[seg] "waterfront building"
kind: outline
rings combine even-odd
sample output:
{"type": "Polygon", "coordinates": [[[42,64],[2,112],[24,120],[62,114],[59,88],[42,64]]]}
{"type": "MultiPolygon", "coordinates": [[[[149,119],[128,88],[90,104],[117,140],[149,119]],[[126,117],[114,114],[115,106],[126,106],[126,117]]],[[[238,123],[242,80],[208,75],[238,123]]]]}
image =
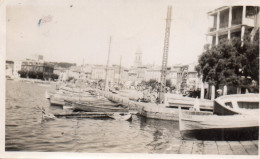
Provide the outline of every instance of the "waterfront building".
{"type": "MultiPolygon", "coordinates": [[[[106,76],[106,66],[100,65],[96,65],[92,67],[91,79],[97,81],[101,80],[105,80],[106,76]]],[[[112,68],[111,66],[107,68],[107,76],[108,82],[113,83],[114,83],[115,79],[114,80],[115,72],[114,68],[112,68]]]]}
{"type": "Polygon", "coordinates": [[[66,72],[66,69],[61,67],[55,66],[54,67],[54,74],[56,74],[60,76],[62,73],[66,72]]]}
{"type": "Polygon", "coordinates": [[[52,74],[54,70],[54,65],[50,63],[46,62],[39,62],[34,60],[28,59],[24,60],[26,61],[22,61],[22,63],[21,70],[23,71],[27,71],[27,72],[31,71],[40,72],[52,74]]]}
{"type": "Polygon", "coordinates": [[[192,64],[182,65],[177,65],[173,66],[173,67],[177,73],[176,84],[176,86],[177,90],[182,91],[193,91],[199,89],[201,85],[201,81],[196,70],[195,69],[196,64],[194,63],[190,63],[192,64]]]}
{"type": "Polygon", "coordinates": [[[157,67],[153,66],[155,67],[147,68],[145,78],[146,81],[148,81],[152,79],[157,81],[160,82],[161,78],[160,80],[161,76],[161,67],[157,67]]]}
{"type": "Polygon", "coordinates": [[[19,78],[20,76],[18,72],[19,71],[22,69],[22,61],[19,61],[15,60],[14,63],[13,71],[13,75],[15,78],[19,78]]]}
{"type": "Polygon", "coordinates": [[[13,74],[14,62],[12,61],[6,60],[5,70],[6,74],[6,76],[10,76],[9,77],[13,76],[13,74]]]}
{"type": "Polygon", "coordinates": [[[175,86],[176,88],[177,82],[177,72],[176,68],[172,67],[169,67],[167,70],[166,80],[170,80],[172,84],[172,86],[175,86]]]}
{"type": "Polygon", "coordinates": [[[123,83],[127,81],[128,81],[128,70],[123,67],[122,67],[118,65],[112,65],[112,67],[114,70],[114,82],[120,84],[118,83],[123,83]]]}
{"type": "Polygon", "coordinates": [[[247,31],[252,35],[254,35],[259,27],[259,7],[257,6],[223,6],[212,11],[208,12],[208,15],[211,20],[211,25],[206,36],[211,37],[211,41],[209,42],[213,45],[217,45],[221,39],[230,39],[234,37],[241,37],[242,41],[246,31],[247,31]]]}
{"type": "MultiPolygon", "coordinates": [[[[245,33],[249,33],[251,37],[251,40],[253,40],[257,32],[259,32],[259,18],[260,12],[259,14],[260,7],[258,6],[248,6],[245,5],[241,6],[224,6],[216,9],[212,11],[208,12],[208,15],[211,20],[211,24],[207,33],[208,41],[211,45],[217,45],[223,39],[231,39],[234,37],[239,37],[243,44],[243,39],[245,35],[245,33]]],[[[230,87],[225,89],[226,91],[224,92],[235,93],[241,93],[241,88],[237,87],[227,86],[230,87]]],[[[211,87],[208,87],[208,92],[211,92],[211,89],[215,91],[215,86],[212,85],[211,87]]],[[[210,95],[213,100],[215,96],[214,91],[212,91],[213,93],[211,96],[209,93],[208,97],[210,97],[210,95]]],[[[224,84],[220,84],[219,88],[220,88],[224,90],[225,85],[224,84]]],[[[208,45],[204,46],[208,47],[208,45]]]]}

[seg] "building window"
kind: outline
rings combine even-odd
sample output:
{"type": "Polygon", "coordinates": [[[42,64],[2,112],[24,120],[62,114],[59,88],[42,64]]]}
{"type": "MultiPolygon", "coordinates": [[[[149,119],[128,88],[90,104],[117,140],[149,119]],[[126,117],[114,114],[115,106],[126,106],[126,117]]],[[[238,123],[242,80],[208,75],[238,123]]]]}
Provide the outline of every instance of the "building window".
{"type": "Polygon", "coordinates": [[[221,29],[229,27],[228,26],[229,11],[228,8],[227,10],[221,11],[220,14],[220,27],[219,25],[220,29],[221,29]]]}
{"type": "Polygon", "coordinates": [[[241,6],[236,6],[232,8],[232,25],[237,25],[242,24],[242,17],[243,7],[241,6]]]}

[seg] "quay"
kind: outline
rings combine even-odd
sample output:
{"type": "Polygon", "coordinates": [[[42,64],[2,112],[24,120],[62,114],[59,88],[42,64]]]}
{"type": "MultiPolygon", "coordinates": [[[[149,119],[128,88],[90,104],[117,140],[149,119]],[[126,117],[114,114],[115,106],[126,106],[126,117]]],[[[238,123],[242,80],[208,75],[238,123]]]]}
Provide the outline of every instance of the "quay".
{"type": "MultiPolygon", "coordinates": [[[[178,105],[182,107],[182,109],[187,109],[193,106],[195,99],[193,99],[185,97],[169,98],[169,107],[168,107],[163,104],[149,103],[139,102],[132,100],[130,100],[131,96],[126,94],[122,95],[119,93],[120,94],[115,94],[111,92],[108,92],[100,90],[95,90],[110,100],[121,104],[125,106],[128,106],[130,111],[136,112],[141,115],[147,118],[159,119],[164,120],[173,120],[178,121],[179,117],[178,110],[178,105]]],[[[202,100],[201,105],[201,109],[203,110],[212,111],[213,109],[213,102],[205,100],[202,100]]]]}
{"type": "MultiPolygon", "coordinates": [[[[239,141],[216,141],[186,140],[171,140],[166,145],[162,145],[162,148],[154,153],[173,154],[196,154],[201,155],[205,154],[220,155],[258,155],[258,146],[259,140],[239,141]]],[[[166,107],[162,104],[148,103],[138,102],[129,100],[130,97],[126,95],[114,94],[114,93],[98,90],[99,93],[114,102],[117,102],[123,105],[128,106],[130,111],[137,111],[137,113],[147,118],[159,119],[164,120],[173,120],[178,121],[179,116],[178,113],[178,109],[174,108],[178,103],[183,108],[188,108],[192,106],[194,102],[192,99],[183,97],[178,98],[174,98],[174,100],[170,100],[169,103],[170,107],[166,107]]],[[[213,107],[213,102],[208,100],[204,100],[200,106],[205,110],[212,111],[213,107]]]]}
{"type": "Polygon", "coordinates": [[[154,153],[175,154],[194,154],[201,155],[205,154],[210,155],[258,155],[258,140],[242,141],[193,141],[187,140],[179,141],[175,140],[173,141],[169,141],[169,142],[164,149],[163,147],[162,150],[154,153]]]}

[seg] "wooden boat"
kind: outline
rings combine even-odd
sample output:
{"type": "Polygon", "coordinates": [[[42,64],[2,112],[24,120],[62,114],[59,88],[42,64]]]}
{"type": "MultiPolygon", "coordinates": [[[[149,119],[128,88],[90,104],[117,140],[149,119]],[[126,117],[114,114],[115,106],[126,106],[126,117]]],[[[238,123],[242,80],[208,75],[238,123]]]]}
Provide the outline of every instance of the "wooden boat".
{"type": "Polygon", "coordinates": [[[223,115],[245,114],[251,114],[259,110],[259,94],[238,94],[234,95],[230,95],[222,96],[214,100],[214,106],[213,110],[214,114],[223,115]]]}
{"type": "Polygon", "coordinates": [[[89,89],[85,89],[73,87],[62,87],[58,90],[61,90],[65,92],[76,93],[84,93],[88,91],[89,91],[89,89]]]}
{"type": "Polygon", "coordinates": [[[224,115],[214,115],[210,112],[204,112],[198,111],[198,112],[186,110],[186,111],[179,109],[179,122],[180,132],[184,140],[185,139],[194,139],[209,140],[239,140],[258,139],[259,123],[259,116],[258,112],[248,115],[249,114],[228,115],[222,116],[224,115]]]}
{"type": "Polygon", "coordinates": [[[78,111],[95,112],[127,112],[129,111],[128,108],[125,108],[120,105],[120,104],[108,102],[107,101],[105,102],[87,103],[85,103],[74,101],[67,101],[65,102],[69,104],[65,104],[68,105],[72,105],[74,111],[78,111]]]}
{"type": "Polygon", "coordinates": [[[91,103],[102,102],[108,99],[104,98],[106,97],[100,96],[93,96],[87,93],[80,94],[76,94],[66,93],[62,92],[50,93],[46,91],[45,94],[45,98],[48,99],[49,99],[51,105],[62,106],[66,104],[65,100],[70,101],[76,101],[84,103],[91,103]]]}
{"type": "Polygon", "coordinates": [[[58,113],[54,114],[54,116],[59,118],[63,117],[70,118],[93,118],[98,119],[96,118],[107,119],[112,119],[110,118],[117,120],[123,120],[128,121],[132,119],[132,115],[130,113],[120,112],[115,113],[113,112],[74,112],[70,113],[58,113]]]}

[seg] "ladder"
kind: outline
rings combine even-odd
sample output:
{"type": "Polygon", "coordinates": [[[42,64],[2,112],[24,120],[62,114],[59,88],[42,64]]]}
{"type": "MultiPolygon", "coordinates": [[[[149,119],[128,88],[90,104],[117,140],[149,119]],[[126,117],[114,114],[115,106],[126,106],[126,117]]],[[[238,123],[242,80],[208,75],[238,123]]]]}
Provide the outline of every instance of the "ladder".
{"type": "Polygon", "coordinates": [[[160,103],[165,103],[165,99],[164,96],[166,83],[167,67],[168,56],[169,44],[170,33],[171,23],[171,14],[172,6],[168,6],[167,12],[166,27],[165,33],[164,46],[162,62],[161,77],[160,93],[159,96],[160,103]]]}

